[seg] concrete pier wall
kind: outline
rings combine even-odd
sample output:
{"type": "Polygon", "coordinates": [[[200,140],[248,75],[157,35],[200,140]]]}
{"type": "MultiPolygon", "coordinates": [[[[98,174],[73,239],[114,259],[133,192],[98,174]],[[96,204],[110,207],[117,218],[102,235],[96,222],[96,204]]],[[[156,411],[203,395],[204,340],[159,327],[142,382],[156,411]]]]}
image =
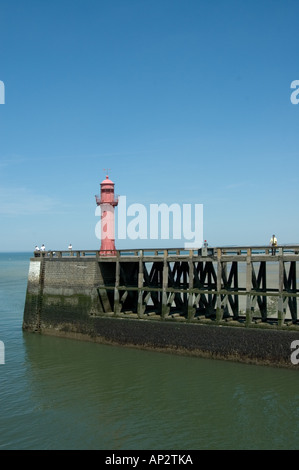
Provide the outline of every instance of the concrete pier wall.
{"type": "Polygon", "coordinates": [[[24,329],[36,331],[51,328],[57,330],[69,323],[74,325],[74,330],[79,329],[84,330],[90,316],[102,313],[103,312],[96,287],[101,281],[100,271],[98,263],[95,259],[78,259],[74,258],[66,259],[55,259],[35,258],[30,261],[23,325],[24,329]]]}

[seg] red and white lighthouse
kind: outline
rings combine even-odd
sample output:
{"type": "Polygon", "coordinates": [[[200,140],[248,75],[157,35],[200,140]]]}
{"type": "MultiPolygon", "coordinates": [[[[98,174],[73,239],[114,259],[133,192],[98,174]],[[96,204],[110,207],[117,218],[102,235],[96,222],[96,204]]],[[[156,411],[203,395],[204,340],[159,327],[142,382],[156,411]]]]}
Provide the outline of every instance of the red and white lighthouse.
{"type": "Polygon", "coordinates": [[[115,232],[114,209],[118,204],[118,199],[115,198],[114,191],[114,184],[109,178],[106,174],[106,179],[102,181],[101,186],[101,191],[100,198],[97,196],[95,196],[97,205],[101,207],[101,242],[100,255],[109,256],[116,255],[115,240],[115,232]]]}

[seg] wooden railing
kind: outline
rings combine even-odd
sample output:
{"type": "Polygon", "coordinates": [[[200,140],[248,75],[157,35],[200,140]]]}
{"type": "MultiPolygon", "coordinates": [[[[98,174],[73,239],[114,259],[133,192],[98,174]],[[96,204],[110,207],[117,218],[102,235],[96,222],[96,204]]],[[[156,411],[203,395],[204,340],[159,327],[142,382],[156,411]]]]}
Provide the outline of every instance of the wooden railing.
{"type": "MultiPolygon", "coordinates": [[[[224,247],[205,247],[197,249],[171,248],[165,249],[166,248],[156,249],[149,248],[139,249],[126,249],[116,250],[116,254],[112,255],[108,252],[105,254],[100,254],[99,250],[60,250],[38,251],[34,251],[34,257],[47,257],[51,258],[74,257],[79,258],[84,257],[107,258],[115,258],[132,256],[133,257],[145,256],[162,257],[160,258],[175,256],[190,257],[194,257],[198,256],[203,257],[212,257],[233,256],[272,255],[272,247],[267,245],[268,246],[246,246],[224,247]]],[[[275,248],[275,256],[290,255],[299,255],[299,245],[280,245],[275,248]]]]}

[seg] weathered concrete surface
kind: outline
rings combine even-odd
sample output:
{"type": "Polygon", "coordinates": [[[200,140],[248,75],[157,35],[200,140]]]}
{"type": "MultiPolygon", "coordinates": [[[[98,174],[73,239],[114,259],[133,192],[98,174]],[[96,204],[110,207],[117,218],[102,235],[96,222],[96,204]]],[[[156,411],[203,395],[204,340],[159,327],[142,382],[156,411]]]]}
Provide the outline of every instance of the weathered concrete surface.
{"type": "Polygon", "coordinates": [[[77,260],[76,258],[64,259],[50,259],[44,260],[40,258],[31,260],[30,263],[24,313],[23,328],[29,330],[34,330],[46,327],[55,328],[63,323],[72,323],[81,324],[82,329],[87,322],[89,315],[102,313],[101,305],[96,287],[100,281],[100,276],[98,264],[95,259],[77,260]]]}

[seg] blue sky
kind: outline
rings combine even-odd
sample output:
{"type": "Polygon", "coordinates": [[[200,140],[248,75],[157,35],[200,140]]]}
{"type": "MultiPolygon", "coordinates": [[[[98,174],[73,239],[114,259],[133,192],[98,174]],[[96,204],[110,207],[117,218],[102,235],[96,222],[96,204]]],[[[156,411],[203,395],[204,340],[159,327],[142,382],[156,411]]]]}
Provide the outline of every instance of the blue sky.
{"type": "MultiPolygon", "coordinates": [[[[273,232],[280,244],[299,243],[298,195],[299,189],[299,106],[291,103],[291,82],[299,79],[299,4],[297,0],[185,0],[0,0],[0,79],[5,85],[5,104],[0,105],[0,251],[28,251],[43,243],[50,249],[66,249],[70,241],[75,249],[96,249],[100,243],[96,236],[95,196],[108,166],[117,194],[127,196],[127,203],[204,204],[204,236],[212,246],[268,244],[273,232]]],[[[118,240],[118,248],[162,245],[158,241],[118,240]]],[[[169,240],[169,247],[178,245],[177,241],[169,240]]]]}

